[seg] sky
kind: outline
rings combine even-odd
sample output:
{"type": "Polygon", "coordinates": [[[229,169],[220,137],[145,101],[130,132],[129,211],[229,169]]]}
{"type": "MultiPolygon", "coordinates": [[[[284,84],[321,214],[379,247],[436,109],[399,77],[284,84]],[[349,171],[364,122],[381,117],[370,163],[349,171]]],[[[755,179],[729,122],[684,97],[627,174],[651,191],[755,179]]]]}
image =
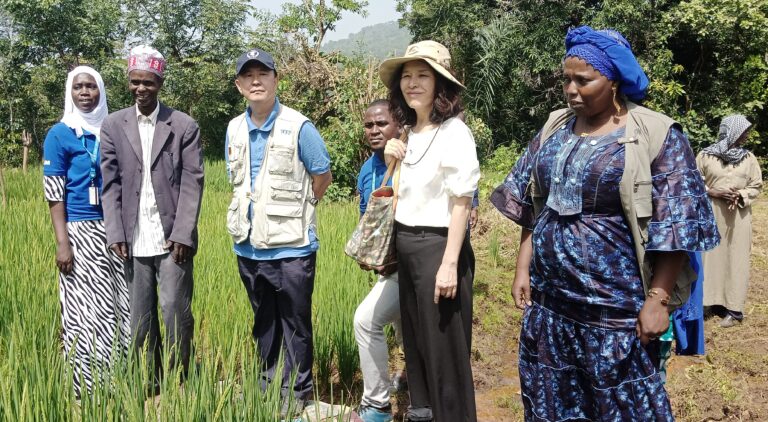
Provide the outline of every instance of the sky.
{"type": "MultiPolygon", "coordinates": [[[[396,0],[368,0],[368,5],[366,9],[368,13],[367,17],[363,17],[359,15],[347,13],[343,13],[341,19],[336,25],[336,30],[327,34],[324,41],[329,41],[347,38],[350,34],[358,32],[361,28],[375,24],[397,20],[401,17],[400,13],[396,10],[396,0]]],[[[260,9],[264,9],[274,14],[278,14],[282,12],[282,3],[301,3],[301,0],[275,1],[251,0],[251,4],[260,9]]]]}

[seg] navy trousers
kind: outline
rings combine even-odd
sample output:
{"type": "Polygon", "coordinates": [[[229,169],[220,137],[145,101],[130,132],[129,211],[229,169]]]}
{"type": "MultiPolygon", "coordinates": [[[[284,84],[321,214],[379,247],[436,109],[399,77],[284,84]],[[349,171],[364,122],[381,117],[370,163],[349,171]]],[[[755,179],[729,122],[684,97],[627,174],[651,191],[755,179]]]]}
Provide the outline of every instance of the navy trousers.
{"type": "Polygon", "coordinates": [[[311,321],[312,297],[315,275],[316,253],[304,257],[267,260],[254,260],[238,257],[239,272],[250,301],[254,315],[252,334],[262,361],[262,390],[274,380],[280,354],[283,350],[284,367],[281,376],[282,397],[287,397],[289,392],[292,372],[296,370],[296,378],[293,387],[295,397],[306,400],[312,398],[313,392],[312,368],[313,364],[313,337],[311,321]]]}

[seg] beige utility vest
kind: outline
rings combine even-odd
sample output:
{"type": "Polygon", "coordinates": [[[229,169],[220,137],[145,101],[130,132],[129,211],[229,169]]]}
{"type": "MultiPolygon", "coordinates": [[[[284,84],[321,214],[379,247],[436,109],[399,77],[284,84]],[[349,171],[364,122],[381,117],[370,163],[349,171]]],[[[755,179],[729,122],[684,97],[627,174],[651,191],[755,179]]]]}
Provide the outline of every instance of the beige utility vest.
{"type": "Polygon", "coordinates": [[[281,104],[280,109],[268,138],[261,167],[255,181],[251,182],[250,139],[247,120],[249,116],[245,113],[231,120],[228,126],[228,158],[230,182],[233,186],[233,197],[227,213],[227,228],[235,243],[243,243],[247,238],[256,249],[268,249],[280,247],[301,247],[309,244],[308,227],[316,225],[314,199],[311,178],[299,157],[298,139],[301,127],[308,119],[300,113],[281,104]]]}
{"type": "MultiPolygon", "coordinates": [[[[652,201],[652,178],[650,164],[658,156],[671,127],[678,124],[669,117],[627,101],[628,117],[624,136],[617,141],[625,146],[625,166],[619,187],[620,197],[626,220],[631,232],[642,279],[646,292],[649,290],[653,274],[653,262],[646,252],[645,247],[648,241],[647,227],[652,217],[653,206],[652,201]]],[[[690,295],[691,285],[696,278],[696,274],[687,261],[679,275],[674,289],[670,294],[669,307],[673,309],[683,305],[690,295]]],[[[540,141],[541,145],[574,116],[573,109],[561,109],[551,113],[542,130],[540,141]]],[[[547,199],[539,190],[531,176],[531,194],[536,216],[543,209],[547,199]]]]}

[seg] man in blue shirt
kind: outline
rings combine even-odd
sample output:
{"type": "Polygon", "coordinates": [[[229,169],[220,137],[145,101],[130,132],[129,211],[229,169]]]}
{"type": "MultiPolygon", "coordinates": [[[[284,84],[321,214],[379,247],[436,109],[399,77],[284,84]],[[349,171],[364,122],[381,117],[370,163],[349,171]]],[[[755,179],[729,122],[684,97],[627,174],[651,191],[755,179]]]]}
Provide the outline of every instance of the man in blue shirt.
{"type": "MultiPolygon", "coordinates": [[[[384,327],[391,322],[395,327],[396,334],[400,334],[400,316],[399,297],[396,268],[368,268],[361,265],[364,270],[374,270],[379,276],[370,292],[357,308],[354,318],[355,335],[358,346],[364,385],[364,389],[359,412],[360,418],[365,422],[392,422],[392,415],[390,401],[390,387],[388,347],[384,327]]],[[[357,188],[360,199],[360,216],[364,214],[372,191],[380,186],[387,170],[383,154],[387,141],[399,137],[402,129],[397,121],[390,115],[388,100],[376,100],[370,104],[364,115],[364,133],[373,153],[360,169],[357,188]]]]}
{"type": "Polygon", "coordinates": [[[231,121],[227,130],[226,153],[229,177],[234,189],[233,201],[228,210],[227,227],[235,242],[234,247],[240,274],[254,312],[253,337],[257,344],[262,364],[262,390],[276,377],[281,380],[283,401],[282,418],[301,412],[313,393],[313,341],[311,321],[311,299],[314,285],[316,253],[320,245],[316,234],[315,207],[331,183],[330,158],[322,138],[312,123],[298,112],[280,103],[276,97],[278,78],[275,64],[271,55],[261,49],[251,49],[237,60],[235,86],[248,102],[245,112],[231,121]],[[291,375],[295,370],[296,376],[293,391],[297,405],[288,409],[291,402],[291,375]],[[282,374],[275,374],[280,353],[283,352],[284,365],[282,374]]]}

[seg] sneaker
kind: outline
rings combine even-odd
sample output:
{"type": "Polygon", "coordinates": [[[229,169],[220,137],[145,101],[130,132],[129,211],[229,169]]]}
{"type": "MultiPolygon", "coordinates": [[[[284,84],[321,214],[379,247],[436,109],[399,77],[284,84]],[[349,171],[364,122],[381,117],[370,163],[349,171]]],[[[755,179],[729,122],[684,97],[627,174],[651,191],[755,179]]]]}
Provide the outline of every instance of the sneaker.
{"type": "Polygon", "coordinates": [[[367,422],[393,422],[393,416],[390,410],[384,410],[380,409],[370,406],[361,405],[358,412],[358,415],[362,421],[367,422]]]}
{"type": "Polygon", "coordinates": [[[300,416],[306,406],[306,400],[298,398],[291,400],[286,397],[283,401],[280,413],[280,419],[284,421],[293,421],[295,416],[300,416]]]}

